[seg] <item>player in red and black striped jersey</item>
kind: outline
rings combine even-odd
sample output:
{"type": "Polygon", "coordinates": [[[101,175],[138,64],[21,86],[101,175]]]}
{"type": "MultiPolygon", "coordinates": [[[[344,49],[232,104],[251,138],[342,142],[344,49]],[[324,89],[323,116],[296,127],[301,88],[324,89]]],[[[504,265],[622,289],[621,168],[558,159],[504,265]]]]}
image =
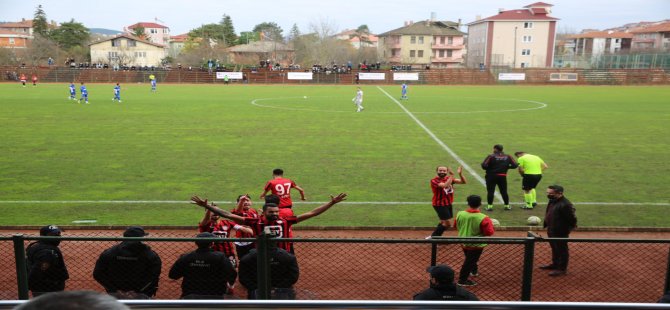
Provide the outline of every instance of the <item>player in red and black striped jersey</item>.
{"type": "MultiPolygon", "coordinates": [[[[190,199],[196,204],[211,211],[213,213],[232,220],[238,224],[249,225],[256,235],[260,234],[264,231],[265,227],[271,227],[281,233],[278,238],[285,238],[292,225],[306,220],[319,215],[326,211],[334,205],[346,199],[347,193],[341,193],[335,197],[331,196],[332,200],[306,213],[301,214],[297,216],[293,216],[286,218],[279,217],[279,208],[276,204],[270,203],[263,204],[263,215],[259,218],[255,218],[243,217],[217,207],[212,203],[208,203],[208,200],[204,200],[197,196],[194,196],[190,199]]],[[[292,242],[279,242],[278,246],[288,251],[291,249],[292,242]]],[[[240,201],[249,199],[246,195],[240,198],[240,201]]]]}
{"type": "Polygon", "coordinates": [[[265,199],[266,193],[271,192],[280,198],[280,201],[278,205],[280,209],[280,217],[286,217],[293,216],[294,214],[292,210],[292,201],[290,193],[291,189],[294,188],[300,192],[301,200],[306,200],[304,190],[293,181],[283,177],[283,170],[278,168],[273,170],[273,179],[267,182],[263,192],[260,196],[261,199],[265,199]]]}
{"type": "MultiPolygon", "coordinates": [[[[238,195],[237,202],[237,207],[230,211],[234,214],[242,217],[255,218],[259,218],[258,212],[252,207],[252,203],[250,199],[246,199],[242,200],[241,197],[249,197],[248,193],[247,195],[238,195]]],[[[254,242],[244,241],[234,241],[238,257],[241,260],[249,251],[255,247],[254,242]]],[[[242,230],[238,230],[235,238],[254,238],[253,230],[246,232],[242,230]]]]}
{"type": "MultiPolygon", "coordinates": [[[[233,231],[238,232],[245,232],[253,235],[253,231],[248,227],[244,227],[231,221],[219,218],[219,215],[207,210],[205,215],[199,226],[199,232],[209,232],[220,238],[225,239],[231,238],[233,235],[233,231]]],[[[212,249],[216,251],[224,253],[229,259],[235,267],[238,260],[235,247],[231,241],[222,240],[213,244],[212,249]]]]}
{"type": "Polygon", "coordinates": [[[431,236],[441,236],[444,232],[446,230],[451,227],[450,219],[453,218],[453,209],[452,205],[454,200],[454,184],[466,184],[467,181],[462,173],[462,169],[461,165],[457,170],[459,177],[458,179],[454,178],[454,174],[447,166],[438,166],[436,170],[438,175],[429,182],[433,193],[432,204],[440,220],[440,222],[431,236]]]}

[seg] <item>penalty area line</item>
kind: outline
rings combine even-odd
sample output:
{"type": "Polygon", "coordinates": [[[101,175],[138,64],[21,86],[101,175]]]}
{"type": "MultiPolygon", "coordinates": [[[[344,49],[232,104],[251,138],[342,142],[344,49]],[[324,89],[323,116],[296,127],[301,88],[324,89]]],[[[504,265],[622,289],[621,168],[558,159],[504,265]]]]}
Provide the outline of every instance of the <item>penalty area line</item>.
{"type": "MultiPolygon", "coordinates": [[[[448,146],[442,141],[409,110],[397,100],[382,88],[378,86],[376,87],[395,103],[413,120],[439,145],[449,154],[469,173],[483,186],[486,187],[485,180],[473,169],[459,156],[448,146]]],[[[503,202],[502,198],[496,191],[495,195],[499,202],[503,202]]]]}

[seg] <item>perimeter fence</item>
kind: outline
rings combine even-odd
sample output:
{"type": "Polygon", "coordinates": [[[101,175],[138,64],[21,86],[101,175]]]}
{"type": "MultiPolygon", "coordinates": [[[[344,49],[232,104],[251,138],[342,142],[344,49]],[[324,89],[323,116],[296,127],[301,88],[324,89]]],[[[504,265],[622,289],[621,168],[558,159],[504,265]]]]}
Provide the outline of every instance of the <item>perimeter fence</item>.
{"type": "MultiPolygon", "coordinates": [[[[570,249],[570,262],[567,275],[554,277],[537,267],[552,262],[548,240],[530,233],[527,238],[477,238],[476,243],[488,243],[479,262],[478,276],[469,277],[478,285],[466,288],[485,301],[638,302],[655,302],[668,290],[670,240],[567,239],[570,249]]],[[[431,265],[444,264],[453,267],[457,278],[464,259],[461,243],[473,243],[472,239],[444,237],[425,240],[389,239],[292,239],[300,271],[299,279],[295,285],[296,299],[311,300],[411,300],[414,294],[428,287],[430,278],[425,269],[431,265]]],[[[46,239],[61,239],[60,245],[70,276],[65,290],[91,290],[104,292],[104,288],[93,279],[93,270],[99,255],[105,250],[129,238],[110,237],[111,232],[102,231],[96,235],[69,231],[66,237],[44,237],[20,234],[0,237],[0,300],[28,299],[25,249],[29,243],[46,239]]],[[[196,250],[195,238],[172,238],[166,233],[151,231],[151,237],[141,238],[161,257],[162,263],[156,299],[179,299],[182,294],[180,280],[172,280],[167,275],[179,255],[196,250]]],[[[260,272],[258,278],[260,296],[266,296],[263,288],[270,288],[272,273],[266,275],[260,272]]],[[[225,298],[247,299],[247,292],[237,280],[233,293],[225,298]]],[[[262,249],[267,249],[264,240],[257,239],[259,246],[259,259],[268,268],[270,260],[262,249]]],[[[230,239],[230,241],[251,241],[251,239],[230,239]]],[[[138,274],[126,274],[130,280],[138,274]]]]}

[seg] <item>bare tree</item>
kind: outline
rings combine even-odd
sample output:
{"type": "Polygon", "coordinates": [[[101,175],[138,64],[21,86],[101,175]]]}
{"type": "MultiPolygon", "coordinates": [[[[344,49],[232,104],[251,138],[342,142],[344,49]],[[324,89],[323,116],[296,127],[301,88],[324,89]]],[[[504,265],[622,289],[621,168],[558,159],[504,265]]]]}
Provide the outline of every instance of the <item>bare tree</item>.
{"type": "Polygon", "coordinates": [[[46,60],[54,54],[58,47],[54,42],[36,33],[33,40],[29,41],[27,48],[21,54],[17,55],[20,58],[19,61],[34,66],[38,65],[42,61],[46,62],[46,60]]]}

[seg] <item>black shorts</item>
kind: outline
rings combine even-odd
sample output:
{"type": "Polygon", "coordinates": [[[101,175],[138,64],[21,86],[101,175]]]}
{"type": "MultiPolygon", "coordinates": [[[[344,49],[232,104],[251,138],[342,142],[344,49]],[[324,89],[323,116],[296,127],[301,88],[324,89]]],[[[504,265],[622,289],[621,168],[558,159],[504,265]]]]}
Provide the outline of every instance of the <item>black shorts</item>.
{"type": "Polygon", "coordinates": [[[452,218],[453,218],[453,208],[450,204],[449,206],[433,206],[433,207],[437,214],[440,220],[448,220],[452,218]]]}
{"type": "Polygon", "coordinates": [[[525,190],[530,190],[535,188],[542,178],[542,174],[533,175],[525,174],[523,175],[522,184],[522,189],[525,190]]]}

